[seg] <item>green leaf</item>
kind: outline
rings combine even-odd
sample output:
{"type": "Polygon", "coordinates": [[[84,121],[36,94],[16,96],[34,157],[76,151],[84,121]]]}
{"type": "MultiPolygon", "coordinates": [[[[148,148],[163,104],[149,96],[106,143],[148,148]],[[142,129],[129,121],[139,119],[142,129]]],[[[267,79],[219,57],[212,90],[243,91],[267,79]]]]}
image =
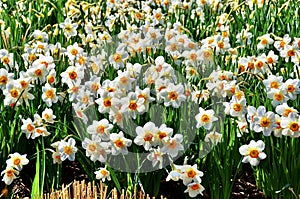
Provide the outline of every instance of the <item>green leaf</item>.
{"type": "Polygon", "coordinates": [[[115,172],[114,171],[114,170],[109,167],[107,167],[107,171],[108,169],[110,173],[110,175],[115,185],[119,192],[120,194],[121,192],[121,186],[115,172]]]}
{"type": "Polygon", "coordinates": [[[31,198],[39,198],[41,196],[40,187],[40,172],[39,174],[40,168],[40,161],[39,148],[37,144],[36,147],[37,151],[36,164],[36,171],[34,179],[32,186],[31,194],[31,198]]]}

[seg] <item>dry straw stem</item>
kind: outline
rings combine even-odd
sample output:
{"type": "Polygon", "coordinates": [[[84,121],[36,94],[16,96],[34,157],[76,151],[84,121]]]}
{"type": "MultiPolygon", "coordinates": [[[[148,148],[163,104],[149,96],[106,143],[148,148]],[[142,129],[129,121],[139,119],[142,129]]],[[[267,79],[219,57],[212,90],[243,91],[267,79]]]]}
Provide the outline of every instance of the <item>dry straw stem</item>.
{"type": "MultiPolygon", "coordinates": [[[[96,186],[95,182],[88,182],[86,185],[86,181],[74,181],[74,182],[68,185],[62,185],[62,189],[57,191],[54,191],[50,193],[44,194],[43,199],[155,199],[155,197],[150,197],[149,194],[145,194],[141,191],[137,191],[135,187],[134,192],[132,197],[130,193],[129,195],[123,188],[121,194],[119,194],[116,188],[113,188],[109,193],[108,191],[108,187],[100,181],[100,186],[96,186]]],[[[161,196],[160,199],[168,199],[165,197],[161,196]]]]}

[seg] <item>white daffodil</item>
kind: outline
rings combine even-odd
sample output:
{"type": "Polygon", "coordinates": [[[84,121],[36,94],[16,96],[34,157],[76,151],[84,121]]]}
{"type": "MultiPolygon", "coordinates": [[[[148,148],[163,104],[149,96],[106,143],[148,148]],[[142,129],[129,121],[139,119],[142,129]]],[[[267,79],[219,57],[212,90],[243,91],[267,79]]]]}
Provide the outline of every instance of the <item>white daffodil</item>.
{"type": "Polygon", "coordinates": [[[104,182],[106,179],[109,181],[111,180],[110,173],[106,168],[106,166],[103,168],[101,168],[93,173],[97,174],[96,175],[96,179],[101,180],[104,182]]]}
{"type": "Polygon", "coordinates": [[[18,170],[18,171],[22,170],[23,166],[28,164],[29,162],[30,161],[26,158],[27,154],[22,155],[17,152],[14,153],[9,155],[10,159],[7,160],[6,163],[8,167],[12,167],[18,170]]]}
{"type": "Polygon", "coordinates": [[[124,135],[122,131],[121,131],[117,134],[118,133],[114,133],[110,134],[110,138],[112,145],[112,155],[117,155],[121,154],[126,155],[128,154],[128,150],[127,147],[129,147],[132,143],[132,141],[131,140],[124,137],[124,135]]]}
{"type": "Polygon", "coordinates": [[[56,103],[58,100],[58,96],[56,94],[56,88],[52,87],[50,84],[46,83],[46,85],[42,87],[43,95],[42,93],[42,98],[44,102],[45,102],[48,107],[51,107],[52,105],[52,103],[56,103]]]}
{"type": "Polygon", "coordinates": [[[0,175],[4,175],[3,176],[2,182],[3,180],[6,185],[10,185],[13,181],[15,179],[16,179],[19,174],[19,171],[18,171],[12,167],[6,167],[6,169],[0,173],[2,174],[0,175]]]}
{"type": "Polygon", "coordinates": [[[136,127],[136,133],[137,135],[135,139],[134,138],[134,143],[145,148],[148,152],[153,145],[155,140],[155,136],[158,132],[159,131],[158,126],[157,128],[153,122],[148,122],[142,127],[140,126],[136,127]]]}
{"type": "Polygon", "coordinates": [[[241,146],[239,149],[240,154],[244,156],[244,157],[242,161],[244,163],[249,163],[254,166],[257,166],[260,162],[260,160],[262,160],[266,158],[267,156],[263,151],[265,147],[265,145],[263,141],[262,140],[258,140],[257,142],[253,140],[251,140],[249,144],[241,146]]]}
{"type": "Polygon", "coordinates": [[[253,129],[256,132],[264,132],[262,133],[266,136],[270,136],[272,131],[276,128],[275,118],[275,114],[274,113],[270,111],[266,112],[266,108],[264,106],[260,106],[257,110],[257,114],[254,117],[254,124],[255,122],[253,129]]]}
{"type": "Polygon", "coordinates": [[[59,142],[58,147],[58,152],[59,150],[61,160],[64,161],[67,159],[71,161],[74,161],[75,159],[75,155],[77,151],[78,150],[76,146],[75,147],[76,142],[73,138],[69,138],[69,140],[67,142],[63,140],[64,141],[59,142]]]}
{"type": "Polygon", "coordinates": [[[203,195],[203,192],[205,189],[201,184],[197,182],[194,182],[187,185],[188,188],[185,191],[185,193],[188,192],[190,197],[194,198],[195,197],[200,194],[203,195]]]}
{"type": "Polygon", "coordinates": [[[292,113],[289,114],[288,117],[282,117],[280,124],[281,128],[283,128],[282,132],[282,136],[283,135],[294,137],[299,137],[300,135],[300,118],[298,114],[292,112],[292,113]]]}
{"type": "Polygon", "coordinates": [[[87,130],[89,134],[96,135],[98,135],[102,140],[107,141],[110,139],[110,131],[112,130],[113,126],[114,125],[110,124],[108,120],[104,118],[99,121],[95,121],[95,119],[92,124],[88,126],[87,130]]]}
{"type": "Polygon", "coordinates": [[[199,107],[199,112],[195,117],[195,118],[197,122],[196,128],[199,128],[203,126],[206,130],[210,130],[212,128],[212,124],[213,122],[218,120],[218,118],[214,116],[214,113],[216,113],[212,110],[205,110],[201,107],[199,107]]]}

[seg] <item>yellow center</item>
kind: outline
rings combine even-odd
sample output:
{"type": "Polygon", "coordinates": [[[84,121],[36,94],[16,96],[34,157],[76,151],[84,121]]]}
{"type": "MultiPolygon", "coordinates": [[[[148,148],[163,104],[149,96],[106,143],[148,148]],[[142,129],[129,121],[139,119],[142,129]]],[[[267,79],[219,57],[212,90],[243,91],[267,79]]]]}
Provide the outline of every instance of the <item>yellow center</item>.
{"type": "Polygon", "coordinates": [[[201,121],[204,123],[208,123],[210,120],[210,119],[209,115],[205,114],[204,113],[201,117],[201,121]]]}
{"type": "Polygon", "coordinates": [[[279,87],[279,83],[277,82],[272,82],[270,85],[271,88],[275,88],[278,89],[279,87]]]}
{"type": "Polygon", "coordinates": [[[217,44],[219,48],[223,49],[225,45],[224,42],[218,42],[218,44],[217,44]]]}
{"type": "Polygon", "coordinates": [[[27,125],[27,129],[30,133],[31,132],[34,130],[34,126],[30,124],[27,125]]]}
{"type": "Polygon", "coordinates": [[[78,50],[74,48],[69,52],[74,56],[76,56],[78,54],[78,50]]]}
{"type": "Polygon", "coordinates": [[[118,139],[113,143],[117,146],[115,147],[122,148],[124,146],[124,142],[120,139],[118,139]]]}
{"type": "Polygon", "coordinates": [[[69,77],[72,81],[73,80],[77,78],[77,73],[75,71],[71,71],[70,73],[69,71],[69,77]]]}
{"type": "Polygon", "coordinates": [[[157,13],[156,12],[155,17],[157,20],[161,20],[162,16],[161,13],[157,13]]]}
{"type": "Polygon", "coordinates": [[[104,176],[105,176],[109,173],[105,170],[103,169],[99,172],[104,176]]]}
{"type": "Polygon", "coordinates": [[[7,178],[8,177],[12,177],[14,172],[12,171],[14,170],[10,170],[6,171],[7,178]]]}
{"type": "Polygon", "coordinates": [[[153,135],[151,133],[147,133],[145,134],[143,139],[145,140],[143,141],[150,141],[148,142],[152,141],[153,135]]]}
{"type": "Polygon", "coordinates": [[[268,127],[271,123],[270,119],[266,117],[263,117],[262,119],[261,117],[260,124],[262,127],[268,127]]]}
{"type": "Polygon", "coordinates": [[[116,53],[113,55],[113,59],[116,63],[120,63],[122,60],[122,56],[120,54],[116,53]]]}
{"type": "Polygon", "coordinates": [[[273,62],[273,60],[270,56],[268,59],[267,57],[267,62],[270,64],[274,63],[273,62]]]}
{"type": "Polygon", "coordinates": [[[36,71],[35,69],[35,75],[39,77],[42,76],[43,73],[41,69],[37,69],[36,71]]]}
{"type": "Polygon", "coordinates": [[[242,106],[239,104],[234,104],[233,107],[234,111],[239,112],[242,110],[242,106]]]}
{"type": "Polygon", "coordinates": [[[0,84],[7,84],[8,80],[9,79],[5,76],[1,76],[0,79],[0,84]]]}
{"type": "Polygon", "coordinates": [[[10,62],[9,58],[6,56],[5,56],[2,58],[3,64],[7,65],[5,64],[8,64],[10,62]]]}
{"type": "Polygon", "coordinates": [[[283,116],[284,115],[286,117],[288,117],[289,113],[293,112],[292,109],[289,108],[285,109],[283,116]]]}
{"type": "Polygon", "coordinates": [[[288,85],[287,87],[287,91],[291,93],[292,91],[293,93],[295,89],[294,85],[288,85]]]}
{"type": "Polygon", "coordinates": [[[68,146],[65,146],[64,149],[64,153],[67,153],[65,154],[70,155],[72,152],[72,147],[68,146]]]}
{"type": "Polygon", "coordinates": [[[175,140],[171,140],[169,143],[168,147],[172,149],[176,148],[177,144],[175,140]]]}
{"type": "Polygon", "coordinates": [[[295,51],[293,50],[288,50],[287,55],[290,57],[295,55],[295,51]]]}
{"type": "Polygon", "coordinates": [[[13,162],[14,165],[19,165],[21,162],[20,158],[16,157],[13,162]]]}
{"type": "Polygon", "coordinates": [[[172,91],[168,94],[168,98],[175,101],[176,100],[178,99],[178,93],[174,91],[172,91]]]}
{"type": "Polygon", "coordinates": [[[132,110],[136,110],[137,108],[137,104],[135,100],[134,100],[130,102],[128,106],[128,108],[132,110]]]}
{"type": "Polygon", "coordinates": [[[193,184],[191,187],[192,190],[196,190],[200,189],[200,185],[198,184],[193,184]]]}
{"type": "Polygon", "coordinates": [[[261,44],[265,45],[269,43],[268,42],[267,39],[263,38],[261,41],[261,44]]]}
{"type": "Polygon", "coordinates": [[[101,125],[100,125],[96,128],[96,132],[99,134],[103,134],[105,131],[105,127],[101,125]]]}
{"type": "Polygon", "coordinates": [[[96,148],[95,144],[90,144],[88,147],[89,150],[93,152],[95,151],[97,147],[96,148]]]}
{"type": "Polygon", "coordinates": [[[159,132],[158,134],[158,138],[161,140],[168,135],[164,132],[159,132]]]}
{"type": "Polygon", "coordinates": [[[297,122],[293,122],[289,125],[291,126],[289,127],[291,131],[296,132],[300,129],[298,128],[300,128],[298,123],[297,122]]]}
{"type": "Polygon", "coordinates": [[[251,158],[258,158],[259,154],[259,151],[256,149],[252,149],[249,154],[251,158]]]}
{"type": "Polygon", "coordinates": [[[19,92],[15,89],[12,89],[10,92],[10,93],[13,98],[17,98],[19,96],[19,92]]]}
{"type": "Polygon", "coordinates": [[[283,99],[283,95],[280,93],[276,93],[274,96],[275,100],[280,101],[284,100],[283,99]]]}
{"type": "Polygon", "coordinates": [[[103,103],[105,107],[109,107],[113,104],[111,104],[111,99],[109,98],[105,98],[107,99],[104,99],[103,103]]]}
{"type": "Polygon", "coordinates": [[[71,24],[67,24],[65,27],[66,32],[71,32],[73,28],[71,24]]]}
{"type": "Polygon", "coordinates": [[[192,169],[188,169],[187,172],[186,172],[188,177],[190,178],[194,178],[196,175],[196,171],[195,173],[194,169],[190,168],[192,169]]]}
{"type": "Polygon", "coordinates": [[[46,96],[46,98],[51,99],[55,97],[55,95],[53,91],[54,90],[47,90],[45,94],[46,96]]]}

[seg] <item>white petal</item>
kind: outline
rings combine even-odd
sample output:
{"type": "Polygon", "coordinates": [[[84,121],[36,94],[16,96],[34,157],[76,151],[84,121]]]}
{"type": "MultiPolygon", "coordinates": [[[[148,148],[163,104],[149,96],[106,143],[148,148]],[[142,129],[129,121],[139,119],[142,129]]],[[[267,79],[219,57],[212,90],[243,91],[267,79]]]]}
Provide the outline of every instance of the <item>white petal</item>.
{"type": "Polygon", "coordinates": [[[244,145],[239,148],[239,153],[242,155],[246,155],[247,154],[249,149],[248,145],[244,145]]]}
{"type": "Polygon", "coordinates": [[[261,162],[256,158],[251,158],[250,160],[250,164],[254,166],[256,166],[261,162]]]}
{"type": "Polygon", "coordinates": [[[261,160],[266,158],[267,156],[264,152],[260,152],[262,153],[259,153],[259,157],[261,160]]]}

